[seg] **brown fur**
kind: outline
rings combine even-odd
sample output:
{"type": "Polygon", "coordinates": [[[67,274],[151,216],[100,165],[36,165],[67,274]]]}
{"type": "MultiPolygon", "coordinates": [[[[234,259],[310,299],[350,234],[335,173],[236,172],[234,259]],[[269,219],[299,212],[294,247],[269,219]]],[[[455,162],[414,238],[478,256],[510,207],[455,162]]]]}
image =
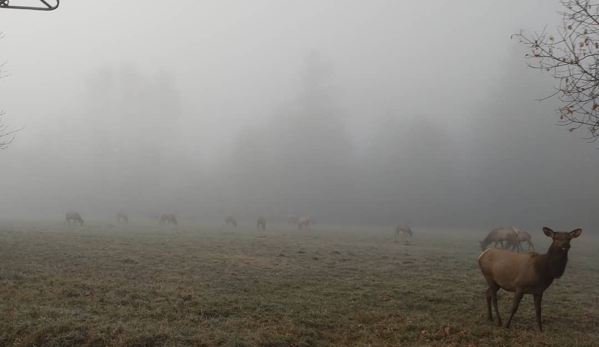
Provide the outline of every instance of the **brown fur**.
{"type": "Polygon", "coordinates": [[[116,218],[117,222],[121,222],[128,223],[128,215],[123,212],[119,212],[116,218]]]}
{"type": "Polygon", "coordinates": [[[225,225],[229,225],[230,224],[234,226],[235,227],[237,227],[237,223],[236,219],[232,216],[227,216],[225,220],[225,225]]]}
{"type": "Polygon", "coordinates": [[[399,237],[400,231],[402,234],[402,236],[406,237],[406,236],[410,235],[410,239],[413,235],[413,233],[411,229],[408,225],[397,224],[395,227],[395,236],[398,237],[399,237]]]}
{"type": "Polygon", "coordinates": [[[66,217],[65,222],[66,223],[70,226],[71,225],[71,221],[74,221],[75,225],[76,225],[78,221],[80,224],[80,226],[82,226],[84,222],[79,213],[77,212],[70,211],[66,213],[66,217]]]}
{"type": "Polygon", "coordinates": [[[162,213],[160,217],[160,224],[162,224],[165,222],[168,224],[172,223],[176,225],[178,225],[177,220],[174,214],[172,213],[162,213]]]}
{"type": "Polygon", "coordinates": [[[305,228],[303,229],[309,229],[311,224],[311,221],[309,216],[306,216],[306,217],[299,218],[297,222],[299,229],[305,228]]]}
{"type": "Polygon", "coordinates": [[[257,228],[260,229],[265,230],[265,223],[266,225],[265,218],[263,217],[259,217],[257,221],[257,228]]]}
{"type": "Polygon", "coordinates": [[[555,232],[544,226],[543,231],[546,236],[551,237],[553,241],[546,254],[540,254],[533,252],[517,253],[495,248],[484,251],[479,257],[478,262],[483,275],[489,286],[486,292],[488,319],[493,322],[491,307],[492,301],[498,320],[498,326],[502,325],[497,305],[497,291],[502,288],[507,291],[515,293],[510,316],[504,327],[508,328],[524,294],[530,294],[534,295],[534,300],[538,329],[542,332],[541,313],[541,302],[544,291],[551,285],[554,279],[562,276],[566,268],[571,239],[578,237],[582,233],[582,229],[576,229],[570,232],[555,232]]]}
{"type": "Polygon", "coordinates": [[[518,231],[515,227],[511,226],[512,227],[504,227],[495,229],[490,232],[484,240],[479,241],[482,252],[494,241],[494,247],[497,247],[498,242],[504,250],[511,247],[516,248],[518,244],[517,240],[518,236],[518,231]],[[504,240],[506,243],[504,246],[504,240]]]}
{"type": "Polygon", "coordinates": [[[531,240],[532,239],[532,235],[527,231],[519,231],[517,235],[517,240],[516,247],[518,251],[522,251],[523,249],[521,245],[522,242],[526,242],[528,245],[528,249],[526,250],[530,251],[532,248],[533,252],[535,250],[534,245],[531,240]]]}

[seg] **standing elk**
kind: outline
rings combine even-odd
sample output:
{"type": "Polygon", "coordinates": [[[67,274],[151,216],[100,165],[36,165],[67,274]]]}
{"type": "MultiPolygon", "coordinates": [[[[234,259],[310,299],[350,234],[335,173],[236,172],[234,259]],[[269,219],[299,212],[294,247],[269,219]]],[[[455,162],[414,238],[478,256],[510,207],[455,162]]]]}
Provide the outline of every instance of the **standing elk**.
{"type": "Polygon", "coordinates": [[[67,223],[70,227],[71,225],[71,221],[74,221],[75,225],[76,225],[78,221],[80,224],[80,226],[83,226],[84,221],[83,220],[78,212],[76,212],[70,211],[66,213],[65,223],[67,223]]]}
{"type": "Polygon", "coordinates": [[[257,228],[260,229],[265,230],[265,226],[266,222],[264,217],[259,217],[257,220],[257,228]]]}
{"type": "Polygon", "coordinates": [[[160,217],[160,222],[161,226],[165,221],[167,224],[167,225],[171,223],[175,224],[176,226],[178,225],[177,220],[174,213],[162,213],[160,217]]]}
{"type": "Polygon", "coordinates": [[[116,217],[117,222],[121,222],[128,223],[128,218],[127,214],[123,212],[119,212],[116,217]]]}
{"type": "Polygon", "coordinates": [[[413,235],[413,233],[411,229],[408,225],[397,224],[395,227],[395,236],[398,237],[399,237],[400,231],[402,234],[402,236],[406,237],[406,236],[410,235],[410,239],[413,235]]]}
{"type": "Polygon", "coordinates": [[[481,251],[486,250],[489,245],[494,241],[494,247],[497,247],[498,242],[504,250],[508,247],[516,248],[518,244],[518,231],[515,227],[511,226],[512,227],[504,227],[495,229],[490,232],[484,240],[480,241],[479,240],[481,251]],[[506,243],[504,246],[504,240],[506,243]]]}
{"type": "Polygon", "coordinates": [[[237,227],[237,223],[236,219],[232,216],[227,216],[225,220],[225,225],[228,226],[230,224],[234,226],[235,227],[237,227]]]}
{"type": "Polygon", "coordinates": [[[580,236],[582,232],[581,228],[568,232],[555,232],[549,228],[543,227],[544,234],[553,240],[546,254],[539,254],[535,252],[523,253],[516,253],[501,249],[493,248],[484,251],[478,258],[479,266],[489,287],[486,292],[486,296],[488,312],[488,320],[493,322],[491,307],[491,300],[498,320],[497,325],[502,326],[497,304],[497,291],[502,288],[507,291],[515,293],[511,310],[511,314],[504,327],[508,328],[524,294],[533,294],[537,324],[540,332],[542,331],[541,314],[541,303],[544,291],[549,287],[556,278],[560,278],[564,273],[568,259],[568,252],[571,248],[570,241],[580,236]]]}
{"type": "Polygon", "coordinates": [[[309,216],[305,216],[307,217],[302,217],[297,220],[297,222],[299,229],[305,228],[303,229],[309,229],[311,224],[311,221],[309,216]]]}

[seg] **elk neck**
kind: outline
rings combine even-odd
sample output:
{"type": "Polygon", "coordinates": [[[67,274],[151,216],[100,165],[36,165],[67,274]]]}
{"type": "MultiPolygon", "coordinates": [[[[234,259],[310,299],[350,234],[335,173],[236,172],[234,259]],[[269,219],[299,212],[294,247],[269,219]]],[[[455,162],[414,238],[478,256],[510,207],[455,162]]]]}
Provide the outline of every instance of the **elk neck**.
{"type": "Polygon", "coordinates": [[[549,275],[553,278],[560,278],[564,274],[565,270],[568,260],[568,253],[556,248],[551,245],[547,253],[545,254],[546,272],[549,275]]]}

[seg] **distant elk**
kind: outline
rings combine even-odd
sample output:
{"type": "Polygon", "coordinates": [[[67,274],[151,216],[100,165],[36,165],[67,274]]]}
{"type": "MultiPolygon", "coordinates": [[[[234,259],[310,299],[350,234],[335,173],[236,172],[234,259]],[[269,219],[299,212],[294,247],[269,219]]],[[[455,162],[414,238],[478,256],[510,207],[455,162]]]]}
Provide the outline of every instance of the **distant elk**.
{"type": "Polygon", "coordinates": [[[235,227],[237,227],[237,223],[236,219],[232,216],[227,216],[225,220],[225,225],[228,226],[230,224],[234,226],[235,227]]]}
{"type": "Polygon", "coordinates": [[[128,223],[128,218],[127,214],[123,212],[119,212],[116,217],[117,222],[121,222],[128,223]]]}
{"type": "Polygon", "coordinates": [[[413,237],[413,233],[411,229],[408,225],[397,224],[395,227],[395,236],[398,237],[399,237],[401,231],[403,237],[405,237],[409,235],[411,239],[412,235],[413,237]]]}
{"type": "Polygon", "coordinates": [[[75,225],[76,225],[78,221],[80,224],[80,226],[82,226],[84,222],[79,213],[77,212],[70,211],[66,213],[65,223],[67,223],[70,227],[71,225],[71,221],[74,221],[75,225]]]}
{"type": "Polygon", "coordinates": [[[552,242],[546,254],[539,254],[535,252],[523,253],[516,253],[501,249],[493,248],[484,251],[478,258],[479,265],[483,275],[489,287],[486,292],[488,320],[493,322],[491,306],[492,301],[497,317],[497,325],[502,327],[502,322],[499,314],[497,302],[497,293],[500,288],[515,293],[509,318],[504,327],[508,328],[524,294],[532,294],[534,298],[534,303],[536,314],[536,319],[539,331],[542,331],[541,314],[541,303],[544,291],[549,287],[556,278],[560,278],[565,271],[568,259],[568,252],[571,248],[570,241],[580,236],[582,232],[581,228],[568,232],[556,232],[544,226],[543,231],[546,236],[552,238],[552,242]]]}
{"type": "Polygon", "coordinates": [[[171,223],[178,225],[177,220],[174,213],[162,213],[160,217],[160,224],[162,224],[166,221],[167,225],[171,223]]]}
{"type": "Polygon", "coordinates": [[[309,229],[311,224],[311,220],[309,216],[305,216],[298,219],[297,222],[299,229],[309,229]]]}
{"type": "Polygon", "coordinates": [[[517,244],[516,249],[519,251],[523,250],[521,244],[523,242],[527,242],[528,246],[528,250],[529,252],[532,248],[533,252],[535,250],[534,245],[531,240],[532,239],[532,235],[527,231],[518,231],[517,236],[517,244]]]}
{"type": "Polygon", "coordinates": [[[479,241],[480,247],[482,251],[486,250],[489,245],[494,242],[494,247],[497,247],[498,242],[504,250],[507,247],[511,247],[515,249],[519,245],[518,240],[518,229],[512,226],[510,227],[504,227],[495,229],[490,232],[484,240],[479,241]],[[504,241],[507,243],[504,245],[504,241]]]}
{"type": "Polygon", "coordinates": [[[257,228],[260,229],[265,230],[265,226],[266,222],[264,217],[259,217],[257,220],[257,228]]]}

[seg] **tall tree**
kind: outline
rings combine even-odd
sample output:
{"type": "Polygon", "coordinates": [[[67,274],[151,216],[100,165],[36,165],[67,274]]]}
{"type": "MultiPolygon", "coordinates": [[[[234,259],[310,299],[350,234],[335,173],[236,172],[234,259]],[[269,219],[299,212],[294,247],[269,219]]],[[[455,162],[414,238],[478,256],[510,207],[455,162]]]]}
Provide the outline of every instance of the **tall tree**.
{"type": "Polygon", "coordinates": [[[334,211],[339,204],[341,197],[348,188],[345,178],[348,177],[348,169],[352,151],[352,147],[346,132],[346,121],[345,114],[336,103],[335,96],[334,71],[331,63],[324,58],[318,51],[312,51],[306,58],[300,75],[301,79],[300,89],[297,97],[290,103],[283,106],[273,121],[272,128],[277,135],[275,146],[276,152],[277,172],[283,184],[282,190],[295,197],[295,208],[297,213],[317,213],[326,209],[328,213],[339,213],[334,211]]]}
{"type": "MultiPolygon", "coordinates": [[[[116,66],[107,66],[96,70],[88,77],[87,86],[86,121],[93,125],[88,127],[89,143],[94,165],[94,177],[97,181],[97,189],[114,189],[122,203],[130,205],[140,196],[161,197],[164,202],[171,191],[175,195],[169,183],[174,172],[167,165],[173,165],[172,151],[178,144],[176,138],[177,119],[181,112],[181,105],[178,91],[173,78],[166,72],[150,75],[130,64],[123,64],[116,66]]],[[[144,199],[144,203],[152,200],[157,201],[161,199],[144,199]]]]}
{"type": "Polygon", "coordinates": [[[225,190],[231,205],[235,200],[239,208],[262,203],[264,209],[277,210],[284,204],[290,214],[335,214],[342,196],[348,189],[347,181],[349,162],[351,155],[351,145],[346,133],[344,114],[336,105],[332,65],[316,51],[312,51],[306,58],[300,74],[300,81],[297,96],[287,102],[282,103],[267,122],[254,124],[246,128],[238,140],[237,145],[229,158],[229,164],[225,165],[228,186],[225,190]],[[247,200],[254,199],[250,205],[247,200]]]}
{"type": "Polygon", "coordinates": [[[361,199],[364,203],[362,207],[364,212],[363,221],[369,223],[392,223],[396,222],[434,225],[448,222],[455,214],[460,196],[457,190],[459,179],[454,141],[441,125],[422,115],[415,115],[411,118],[401,117],[394,114],[378,118],[377,130],[372,143],[367,152],[361,169],[362,173],[359,187],[361,199]]]}

